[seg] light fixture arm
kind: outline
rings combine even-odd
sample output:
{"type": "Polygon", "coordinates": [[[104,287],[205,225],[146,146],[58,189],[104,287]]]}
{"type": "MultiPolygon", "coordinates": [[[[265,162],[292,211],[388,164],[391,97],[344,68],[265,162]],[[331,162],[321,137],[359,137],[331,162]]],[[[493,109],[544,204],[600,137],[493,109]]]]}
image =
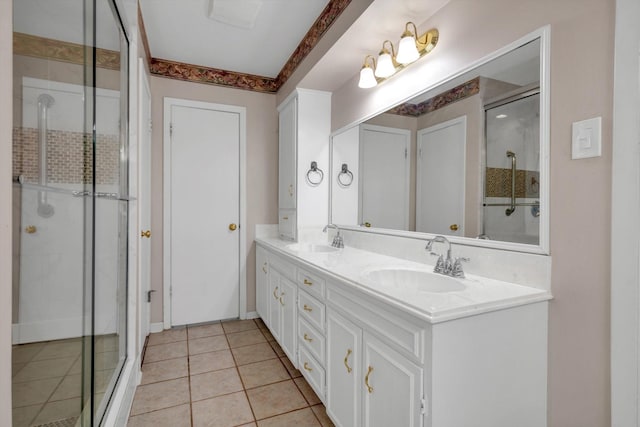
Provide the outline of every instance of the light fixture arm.
{"type": "Polygon", "coordinates": [[[362,67],[371,67],[367,62],[367,61],[370,57],[372,62],[373,62],[373,67],[371,68],[375,69],[376,65],[376,61],[374,56],[369,54],[365,56],[362,67]]]}
{"type": "Polygon", "coordinates": [[[385,44],[388,43],[391,47],[391,55],[392,59],[394,59],[396,55],[395,50],[393,43],[389,40],[385,40],[383,43],[382,48],[380,52],[380,54],[387,53],[389,53],[389,50],[385,48],[385,44]]]}

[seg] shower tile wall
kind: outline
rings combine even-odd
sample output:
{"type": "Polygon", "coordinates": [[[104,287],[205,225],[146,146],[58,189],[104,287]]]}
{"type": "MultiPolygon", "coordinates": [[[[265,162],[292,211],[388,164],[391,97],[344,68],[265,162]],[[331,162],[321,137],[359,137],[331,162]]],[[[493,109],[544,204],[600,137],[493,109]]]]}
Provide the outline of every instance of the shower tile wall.
{"type": "MultiPolygon", "coordinates": [[[[76,184],[81,183],[91,183],[92,178],[89,174],[91,168],[84,162],[91,162],[92,152],[91,136],[80,132],[49,130],[47,134],[48,148],[48,159],[47,182],[51,184],[60,183],[76,184]]],[[[13,131],[13,176],[23,175],[25,183],[37,183],[39,178],[38,163],[38,129],[24,127],[15,127],[13,131]]],[[[110,135],[98,134],[96,138],[97,154],[100,161],[96,166],[96,184],[116,184],[118,179],[119,159],[119,135],[110,135]]]]}

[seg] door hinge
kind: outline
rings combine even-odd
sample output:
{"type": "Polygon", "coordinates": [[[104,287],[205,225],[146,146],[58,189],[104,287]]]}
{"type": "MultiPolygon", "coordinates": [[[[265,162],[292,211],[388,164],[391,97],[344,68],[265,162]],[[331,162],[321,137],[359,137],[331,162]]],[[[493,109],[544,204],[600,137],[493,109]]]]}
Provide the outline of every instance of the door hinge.
{"type": "Polygon", "coordinates": [[[152,120],[150,118],[149,120],[149,132],[152,132],[153,124],[152,120]]]}
{"type": "Polygon", "coordinates": [[[421,400],[421,414],[426,414],[426,401],[424,397],[421,400]]]}
{"type": "Polygon", "coordinates": [[[173,132],[173,125],[174,124],[170,123],[170,136],[172,136],[173,132]]]}
{"type": "Polygon", "coordinates": [[[408,156],[408,151],[406,147],[404,152],[405,160],[408,156]]]}
{"type": "Polygon", "coordinates": [[[151,301],[151,297],[153,292],[156,292],[156,290],[148,290],[147,293],[147,302],[150,303],[151,301]]]}

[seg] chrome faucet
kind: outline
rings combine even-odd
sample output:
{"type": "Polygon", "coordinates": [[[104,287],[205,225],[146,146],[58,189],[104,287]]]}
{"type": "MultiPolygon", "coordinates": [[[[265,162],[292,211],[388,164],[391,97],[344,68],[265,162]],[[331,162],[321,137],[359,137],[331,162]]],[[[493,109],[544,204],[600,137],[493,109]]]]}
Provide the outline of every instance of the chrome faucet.
{"type": "Polygon", "coordinates": [[[431,255],[438,256],[438,259],[434,268],[434,272],[454,277],[461,278],[465,277],[461,262],[468,262],[469,258],[460,257],[452,258],[451,243],[445,236],[436,236],[433,238],[428,240],[425,249],[430,252],[431,255]],[[433,243],[446,243],[448,247],[446,256],[446,260],[443,255],[432,252],[433,243]]]}
{"type": "Polygon", "coordinates": [[[332,241],[331,246],[337,248],[344,248],[344,244],[342,236],[340,234],[340,229],[334,224],[328,224],[323,228],[323,232],[328,232],[326,231],[330,228],[334,228],[337,232],[332,241]]]}

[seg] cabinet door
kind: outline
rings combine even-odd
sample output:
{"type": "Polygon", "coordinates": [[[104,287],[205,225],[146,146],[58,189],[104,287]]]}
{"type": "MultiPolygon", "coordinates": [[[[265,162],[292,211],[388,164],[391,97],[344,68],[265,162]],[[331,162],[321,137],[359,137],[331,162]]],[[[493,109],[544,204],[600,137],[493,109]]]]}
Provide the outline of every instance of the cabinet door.
{"type": "Polygon", "coordinates": [[[296,209],[296,152],[297,130],[297,100],[293,99],[290,103],[285,106],[280,112],[279,117],[279,209],[296,209]]]}
{"type": "Polygon", "coordinates": [[[282,276],[280,279],[280,294],[279,301],[281,312],[281,320],[282,318],[280,342],[283,350],[289,358],[292,363],[297,367],[297,359],[296,355],[297,345],[297,320],[296,299],[297,285],[282,276]]]}
{"type": "Polygon", "coordinates": [[[268,311],[269,310],[268,305],[269,285],[268,274],[269,270],[268,261],[268,256],[266,250],[260,246],[256,246],[256,310],[259,315],[267,326],[269,326],[268,311]]]}
{"type": "MultiPolygon", "coordinates": [[[[362,333],[361,329],[331,309],[327,311],[327,412],[338,427],[356,427],[360,425],[362,382],[361,361],[362,333]]],[[[391,423],[386,427],[395,425],[391,423]]]]}
{"type": "Polygon", "coordinates": [[[363,354],[364,397],[363,399],[364,427],[386,427],[390,426],[405,427],[419,427],[421,423],[422,377],[422,369],[394,350],[374,337],[365,333],[363,341],[363,354]]]}
{"type": "Polygon", "coordinates": [[[268,326],[272,334],[277,341],[281,343],[281,326],[282,322],[280,298],[281,289],[280,284],[282,277],[281,273],[270,265],[269,284],[269,292],[267,296],[268,306],[268,326]]]}

